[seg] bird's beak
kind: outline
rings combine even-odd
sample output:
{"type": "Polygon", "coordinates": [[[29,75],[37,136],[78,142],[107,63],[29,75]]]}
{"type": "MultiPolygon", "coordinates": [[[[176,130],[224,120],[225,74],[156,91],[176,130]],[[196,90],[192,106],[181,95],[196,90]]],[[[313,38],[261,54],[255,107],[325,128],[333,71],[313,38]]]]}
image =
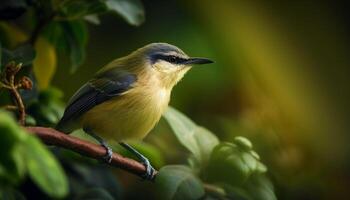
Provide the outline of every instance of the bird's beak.
{"type": "Polygon", "coordinates": [[[197,64],[206,64],[213,63],[213,61],[206,58],[200,58],[192,57],[194,58],[189,58],[185,60],[182,64],[186,65],[197,64]]]}

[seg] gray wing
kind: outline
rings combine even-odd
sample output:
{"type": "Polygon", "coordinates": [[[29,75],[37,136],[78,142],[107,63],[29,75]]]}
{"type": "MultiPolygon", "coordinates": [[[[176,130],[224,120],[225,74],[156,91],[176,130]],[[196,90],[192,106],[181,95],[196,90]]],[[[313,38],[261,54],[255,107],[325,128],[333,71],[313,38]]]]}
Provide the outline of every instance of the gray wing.
{"type": "Polygon", "coordinates": [[[68,133],[72,131],[71,124],[75,122],[75,120],[79,119],[83,114],[95,106],[114,97],[118,96],[132,87],[132,85],[136,80],[136,76],[132,74],[124,72],[112,72],[100,75],[83,85],[72,97],[68,103],[63,116],[58,124],[57,123],[56,129],[68,133]]]}

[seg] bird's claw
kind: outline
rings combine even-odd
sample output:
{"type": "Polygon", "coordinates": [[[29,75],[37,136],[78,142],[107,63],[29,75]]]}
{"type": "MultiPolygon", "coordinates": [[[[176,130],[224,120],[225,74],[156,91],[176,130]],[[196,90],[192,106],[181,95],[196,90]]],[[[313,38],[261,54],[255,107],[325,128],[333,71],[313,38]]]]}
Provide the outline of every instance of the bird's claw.
{"type": "Polygon", "coordinates": [[[141,178],[143,178],[143,180],[151,180],[151,182],[154,178],[155,174],[154,175],[155,170],[151,165],[148,159],[132,147],[129,145],[123,142],[122,142],[119,144],[136,156],[145,167],[146,168],[146,172],[142,175],[141,174],[141,178]]]}
{"type": "Polygon", "coordinates": [[[144,159],[143,161],[142,159],[142,163],[146,168],[146,173],[142,175],[141,176],[142,179],[147,180],[153,180],[154,178],[154,172],[155,170],[151,165],[148,159],[144,159]]]}
{"type": "Polygon", "coordinates": [[[112,159],[113,152],[111,147],[110,147],[105,144],[101,144],[101,146],[102,146],[106,149],[106,153],[102,158],[105,162],[110,163],[111,163],[112,159]]]}

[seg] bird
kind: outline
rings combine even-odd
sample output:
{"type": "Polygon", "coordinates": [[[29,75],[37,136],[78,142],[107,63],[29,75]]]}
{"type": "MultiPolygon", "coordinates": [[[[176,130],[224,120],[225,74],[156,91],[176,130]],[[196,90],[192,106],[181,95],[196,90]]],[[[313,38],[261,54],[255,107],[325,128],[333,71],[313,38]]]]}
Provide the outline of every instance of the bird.
{"type": "Polygon", "coordinates": [[[106,150],[106,155],[102,158],[107,162],[111,162],[113,151],[108,145],[106,141],[113,140],[119,142],[120,145],[135,155],[145,167],[146,171],[142,178],[147,179],[153,179],[154,169],[148,159],[131,146],[126,143],[130,140],[142,140],[155,126],[167,108],[169,103],[172,89],[194,65],[214,63],[210,59],[198,57],[190,57],[179,48],[173,45],[166,43],[152,43],[140,48],[126,56],[114,60],[103,67],[70,98],[64,112],[63,116],[57,124],[56,129],[60,131],[68,134],[78,129],[82,128],[84,132],[96,139],[106,150]]]}

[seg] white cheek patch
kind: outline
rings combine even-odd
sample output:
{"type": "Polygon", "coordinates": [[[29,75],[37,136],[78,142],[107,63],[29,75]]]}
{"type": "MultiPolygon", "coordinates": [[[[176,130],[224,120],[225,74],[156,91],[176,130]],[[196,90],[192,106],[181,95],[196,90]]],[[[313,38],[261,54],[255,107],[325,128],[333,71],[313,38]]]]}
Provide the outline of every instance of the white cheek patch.
{"type": "Polygon", "coordinates": [[[177,66],[168,62],[164,61],[157,61],[159,62],[155,63],[155,67],[156,67],[158,71],[170,74],[171,73],[178,71],[180,66],[177,66]]]}

